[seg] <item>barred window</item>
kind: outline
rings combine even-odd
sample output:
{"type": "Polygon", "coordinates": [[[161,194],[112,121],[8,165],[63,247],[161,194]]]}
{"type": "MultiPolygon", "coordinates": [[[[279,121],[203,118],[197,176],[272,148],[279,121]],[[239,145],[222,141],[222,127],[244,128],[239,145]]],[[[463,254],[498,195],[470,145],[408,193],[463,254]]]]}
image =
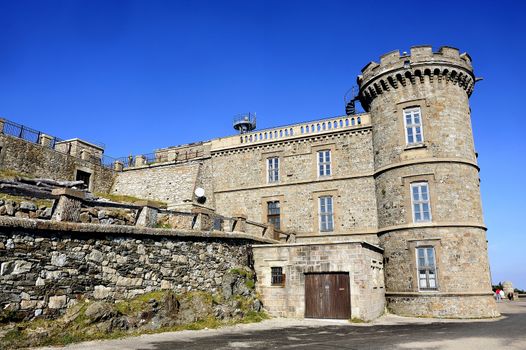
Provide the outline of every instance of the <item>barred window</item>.
{"type": "Polygon", "coordinates": [[[269,183],[279,182],[279,158],[277,157],[272,157],[267,159],[268,184],[269,183]]]}
{"type": "Polygon", "coordinates": [[[275,229],[280,229],[280,202],[278,201],[269,201],[271,202],[267,202],[267,221],[268,223],[273,225],[275,229]]]}
{"type": "Polygon", "coordinates": [[[332,196],[323,196],[319,198],[319,224],[321,232],[331,232],[334,230],[333,209],[333,200],[332,196]]]}
{"type": "Polygon", "coordinates": [[[331,174],[331,151],[329,150],[321,150],[323,151],[318,151],[318,174],[320,177],[323,176],[330,176],[331,174]]]}
{"type": "Polygon", "coordinates": [[[423,142],[423,131],[421,117],[421,111],[419,107],[414,108],[406,109],[404,111],[404,119],[406,134],[406,141],[407,145],[419,144],[423,142]]]}
{"type": "Polygon", "coordinates": [[[285,282],[285,276],[283,273],[283,268],[281,267],[271,267],[271,285],[274,286],[284,286],[285,282]]]}
{"type": "Polygon", "coordinates": [[[417,258],[419,289],[422,290],[436,290],[437,288],[436,266],[435,259],[435,251],[433,247],[417,247],[416,250],[417,258]]]}
{"type": "Polygon", "coordinates": [[[431,215],[429,194],[428,183],[426,182],[420,182],[411,184],[411,195],[413,211],[413,222],[427,222],[431,221],[431,215]]]}

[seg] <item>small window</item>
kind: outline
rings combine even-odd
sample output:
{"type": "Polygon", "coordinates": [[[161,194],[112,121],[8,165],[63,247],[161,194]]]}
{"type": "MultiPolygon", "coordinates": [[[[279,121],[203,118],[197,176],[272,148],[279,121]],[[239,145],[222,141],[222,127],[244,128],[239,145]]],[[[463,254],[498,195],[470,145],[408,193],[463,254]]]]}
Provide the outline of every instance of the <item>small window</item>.
{"type": "Polygon", "coordinates": [[[276,229],[280,230],[280,202],[278,201],[269,201],[271,202],[267,202],[267,222],[272,225],[276,229]]]}
{"type": "Polygon", "coordinates": [[[284,286],[285,284],[285,276],[283,273],[283,268],[281,267],[271,267],[271,285],[274,286],[284,286]]]}
{"type": "Polygon", "coordinates": [[[301,125],[300,130],[301,134],[305,133],[304,132],[304,127],[302,126],[301,125]]]}
{"type": "Polygon", "coordinates": [[[411,186],[411,196],[413,212],[413,220],[415,223],[420,222],[427,222],[431,221],[431,215],[429,193],[428,182],[412,183],[411,186]]]}
{"type": "Polygon", "coordinates": [[[88,187],[89,189],[91,174],[87,172],[79,170],[77,170],[76,175],[76,180],[79,181],[83,181],[87,189],[88,187]]]}
{"type": "Polygon", "coordinates": [[[319,198],[319,220],[320,232],[330,232],[334,231],[333,208],[333,200],[332,196],[323,196],[319,198]]]}
{"type": "Polygon", "coordinates": [[[418,247],[416,249],[417,269],[419,290],[436,290],[437,288],[436,264],[435,257],[435,251],[433,247],[418,247]]]}
{"type": "Polygon", "coordinates": [[[324,150],[322,151],[318,151],[318,175],[319,177],[326,176],[330,176],[331,174],[331,151],[329,150],[324,150]]]}
{"type": "Polygon", "coordinates": [[[268,183],[272,183],[280,181],[279,180],[279,158],[277,157],[272,157],[267,159],[267,170],[268,178],[267,176],[268,183]]]}
{"type": "Polygon", "coordinates": [[[404,121],[406,133],[406,141],[407,145],[420,144],[423,142],[423,132],[421,116],[421,111],[419,107],[416,108],[404,109],[404,121]]]}

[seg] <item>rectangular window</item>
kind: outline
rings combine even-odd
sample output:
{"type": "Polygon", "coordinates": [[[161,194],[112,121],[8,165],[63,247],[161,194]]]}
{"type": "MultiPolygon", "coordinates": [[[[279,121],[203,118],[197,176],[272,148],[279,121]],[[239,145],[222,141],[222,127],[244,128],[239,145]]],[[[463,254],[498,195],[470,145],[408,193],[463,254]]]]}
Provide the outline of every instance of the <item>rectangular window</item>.
{"type": "Polygon", "coordinates": [[[435,251],[433,247],[416,247],[417,264],[418,282],[420,290],[436,290],[437,288],[436,266],[435,257],[435,251]]]}
{"type": "Polygon", "coordinates": [[[284,286],[285,284],[285,274],[284,276],[282,267],[271,267],[271,285],[274,286],[284,286]]]}
{"type": "Polygon", "coordinates": [[[333,209],[333,200],[332,196],[323,196],[319,198],[319,220],[320,232],[331,232],[334,230],[333,209]]]}
{"type": "Polygon", "coordinates": [[[272,157],[267,159],[268,183],[272,183],[280,181],[279,180],[279,158],[277,157],[272,157]]]}
{"type": "Polygon", "coordinates": [[[91,174],[87,172],[79,170],[77,170],[76,173],[76,180],[79,181],[83,181],[87,189],[88,187],[89,189],[91,174]]]}
{"type": "Polygon", "coordinates": [[[413,213],[413,220],[416,224],[416,222],[427,222],[431,221],[431,215],[429,193],[428,186],[428,182],[420,182],[418,183],[411,183],[411,194],[413,213]]]}
{"type": "Polygon", "coordinates": [[[318,174],[320,177],[325,176],[330,176],[331,174],[331,151],[329,150],[321,150],[323,151],[318,151],[318,174]]]}
{"type": "Polygon", "coordinates": [[[421,116],[421,111],[419,107],[414,108],[406,109],[404,111],[404,121],[406,133],[406,141],[407,145],[420,144],[423,142],[423,132],[421,116]]]}
{"type": "Polygon", "coordinates": [[[273,225],[275,229],[280,229],[280,202],[278,201],[269,201],[271,202],[267,202],[267,221],[268,223],[273,225]]]}

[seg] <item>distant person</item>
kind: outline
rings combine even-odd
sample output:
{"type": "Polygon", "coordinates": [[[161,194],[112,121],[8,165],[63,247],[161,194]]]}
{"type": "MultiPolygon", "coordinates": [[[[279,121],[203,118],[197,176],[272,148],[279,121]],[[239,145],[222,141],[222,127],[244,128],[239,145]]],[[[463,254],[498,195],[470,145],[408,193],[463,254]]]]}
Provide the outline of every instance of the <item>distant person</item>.
{"type": "Polygon", "coordinates": [[[508,296],[509,301],[512,301],[513,300],[513,296],[514,296],[512,292],[510,292],[509,291],[508,296]]]}
{"type": "Polygon", "coordinates": [[[500,290],[499,294],[500,292],[500,298],[501,300],[505,298],[505,294],[503,290],[500,290]]]}
{"type": "Polygon", "coordinates": [[[495,292],[495,297],[497,302],[500,302],[501,300],[501,293],[500,295],[501,290],[497,288],[495,292]]]}

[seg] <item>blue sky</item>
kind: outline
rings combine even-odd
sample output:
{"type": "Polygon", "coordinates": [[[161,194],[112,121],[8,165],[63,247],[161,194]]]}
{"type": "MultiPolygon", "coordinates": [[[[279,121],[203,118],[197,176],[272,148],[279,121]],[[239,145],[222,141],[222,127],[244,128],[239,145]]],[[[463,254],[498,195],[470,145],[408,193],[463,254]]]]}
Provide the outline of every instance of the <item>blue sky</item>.
{"type": "Polygon", "coordinates": [[[355,82],[361,68],[384,53],[395,49],[406,50],[412,45],[429,44],[436,49],[442,45],[458,47],[472,56],[476,75],[485,79],[477,85],[471,100],[474,134],[481,170],[481,190],[488,233],[491,268],[494,281],[512,280],[517,287],[526,289],[526,235],[522,218],[526,193],[522,182],[525,172],[525,120],[523,112],[526,50],[525,5],[520,1],[374,1],[364,2],[342,1],[74,1],[8,1],[0,0],[0,116],[63,138],[78,137],[106,144],[106,154],[117,157],[150,152],[157,148],[233,134],[231,123],[233,114],[256,111],[260,128],[344,114],[343,95],[355,82]]]}

